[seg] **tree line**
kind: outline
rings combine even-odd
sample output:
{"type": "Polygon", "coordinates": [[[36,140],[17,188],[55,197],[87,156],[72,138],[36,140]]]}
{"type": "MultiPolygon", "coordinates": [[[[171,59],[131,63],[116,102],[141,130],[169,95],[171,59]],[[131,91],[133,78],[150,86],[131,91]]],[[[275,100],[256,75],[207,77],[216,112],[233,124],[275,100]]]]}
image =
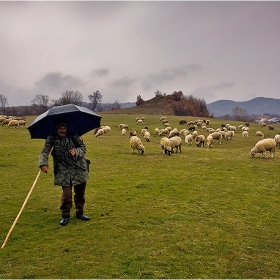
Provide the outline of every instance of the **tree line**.
{"type": "Polygon", "coordinates": [[[9,106],[8,100],[5,95],[0,94],[0,114],[7,115],[36,115],[40,114],[44,112],[53,106],[57,106],[69,104],[73,104],[86,107],[94,111],[102,111],[118,109],[122,106],[117,100],[113,103],[102,103],[102,94],[98,90],[89,95],[88,96],[89,102],[83,102],[83,97],[80,91],[76,90],[77,91],[67,91],[61,94],[60,98],[51,100],[48,95],[41,94],[37,94],[31,101],[30,106],[9,106]]]}

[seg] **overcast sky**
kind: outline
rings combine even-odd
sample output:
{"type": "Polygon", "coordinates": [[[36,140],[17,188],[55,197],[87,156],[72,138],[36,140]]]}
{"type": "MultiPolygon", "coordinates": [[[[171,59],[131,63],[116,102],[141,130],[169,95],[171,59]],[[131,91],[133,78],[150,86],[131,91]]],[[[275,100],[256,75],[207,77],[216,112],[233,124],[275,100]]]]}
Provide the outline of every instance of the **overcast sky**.
{"type": "Polygon", "coordinates": [[[98,90],[102,95],[102,102],[135,102],[138,94],[145,100],[153,98],[157,90],[167,94],[181,90],[185,96],[192,95],[197,98],[202,98],[208,103],[223,99],[238,101],[246,101],[256,97],[280,98],[280,2],[251,1],[247,2],[231,2],[223,1],[213,2],[181,1],[177,2],[169,1],[110,2],[106,1],[66,2],[19,2],[0,2],[0,94],[5,95],[10,105],[29,105],[37,94],[47,95],[52,99],[59,99],[62,93],[68,90],[79,90],[83,96],[83,101],[89,102],[88,95],[98,90]]]}

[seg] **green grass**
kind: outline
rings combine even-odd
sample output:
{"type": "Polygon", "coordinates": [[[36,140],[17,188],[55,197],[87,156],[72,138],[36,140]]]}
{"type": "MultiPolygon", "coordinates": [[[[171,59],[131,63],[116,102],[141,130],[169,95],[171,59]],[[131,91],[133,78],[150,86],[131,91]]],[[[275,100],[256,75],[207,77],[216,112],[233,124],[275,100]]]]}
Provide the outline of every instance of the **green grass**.
{"type": "MultiPolygon", "coordinates": [[[[59,226],[61,188],[53,185],[53,173],[46,174],[42,173],[5,247],[0,250],[0,278],[77,278],[81,279],[92,278],[162,278],[279,278],[280,269],[279,178],[279,147],[273,159],[263,159],[259,154],[251,159],[250,150],[259,139],[254,133],[258,130],[262,130],[266,137],[271,137],[280,132],[280,125],[275,125],[275,131],[269,131],[267,127],[261,129],[259,124],[250,124],[249,138],[245,139],[241,138],[241,130],[237,131],[231,143],[224,140],[221,145],[214,144],[212,148],[199,148],[194,145],[186,146],[183,142],[182,153],[163,156],[159,143],[160,137],[154,134],[154,127],[161,127],[158,115],[145,115],[146,121],[142,126],[135,123],[136,114],[102,114],[102,125],[111,125],[112,133],[96,138],[91,131],[82,137],[88,148],[87,157],[91,160],[90,177],[87,184],[85,213],[92,219],[88,222],[77,220],[73,214],[68,225],[64,227],[59,226]],[[151,133],[151,142],[143,142],[146,148],[145,155],[132,154],[128,135],[123,137],[117,127],[119,123],[127,123],[131,130],[136,129],[139,135],[142,128],[147,125],[151,133]]],[[[2,244],[28,193],[39,170],[37,166],[38,156],[44,144],[44,140],[30,138],[28,130],[24,128],[14,129],[0,126],[0,186],[1,190],[0,203],[0,240],[2,244]]],[[[179,129],[184,128],[177,124],[181,118],[189,120],[197,118],[172,116],[168,116],[170,125],[179,129]]],[[[210,119],[212,128],[219,128],[220,124],[228,121],[210,119]]],[[[238,126],[240,122],[229,122],[238,126]]],[[[28,117],[28,123],[35,117],[28,117]]]]}

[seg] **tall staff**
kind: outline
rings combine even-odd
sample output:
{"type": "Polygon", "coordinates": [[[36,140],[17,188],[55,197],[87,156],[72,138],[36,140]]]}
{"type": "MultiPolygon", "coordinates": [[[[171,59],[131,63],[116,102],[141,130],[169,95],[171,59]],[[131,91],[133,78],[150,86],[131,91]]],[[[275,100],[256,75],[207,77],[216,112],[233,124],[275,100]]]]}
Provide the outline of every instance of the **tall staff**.
{"type": "Polygon", "coordinates": [[[7,242],[9,237],[15,226],[24,208],[33,190],[36,184],[41,172],[41,170],[39,170],[39,171],[30,190],[20,210],[9,231],[3,244],[2,245],[1,249],[4,248],[7,242]]]}

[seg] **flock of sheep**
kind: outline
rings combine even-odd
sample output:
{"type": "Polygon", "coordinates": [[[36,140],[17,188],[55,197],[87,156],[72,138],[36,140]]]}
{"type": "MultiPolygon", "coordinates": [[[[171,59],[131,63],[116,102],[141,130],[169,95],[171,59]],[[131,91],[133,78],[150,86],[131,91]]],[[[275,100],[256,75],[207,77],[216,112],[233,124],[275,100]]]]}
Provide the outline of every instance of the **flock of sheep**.
{"type": "Polygon", "coordinates": [[[0,115],[0,124],[3,126],[11,127],[15,128],[19,128],[21,126],[25,126],[26,124],[26,122],[25,117],[18,117],[12,116],[0,115]]]}
{"type": "MultiPolygon", "coordinates": [[[[163,128],[155,128],[154,133],[161,137],[159,143],[164,155],[170,155],[175,152],[181,151],[183,140],[186,145],[191,145],[194,141],[197,147],[204,147],[211,148],[215,144],[221,144],[223,140],[230,141],[233,139],[239,129],[243,138],[247,138],[249,134],[249,123],[246,123],[237,127],[229,124],[222,124],[220,128],[215,129],[210,127],[210,120],[197,120],[188,122],[184,120],[179,120],[179,125],[185,125],[187,127],[179,130],[176,128],[171,128],[166,117],[161,117],[160,122],[163,128]],[[206,133],[198,133],[198,128],[206,133]]],[[[262,154],[262,156],[268,158],[265,154],[266,151],[270,152],[270,157],[273,158],[277,146],[280,146],[280,135],[276,134],[274,138],[268,138],[260,140],[256,144],[251,150],[251,156],[253,157],[258,153],[262,154]]],[[[149,131],[148,126],[142,128],[138,137],[136,130],[129,130],[130,146],[133,153],[137,150],[140,154],[144,154],[145,150],[142,140],[146,142],[150,142],[151,133],[149,131]]],[[[97,137],[111,131],[110,126],[103,126],[95,130],[94,134],[97,137]]],[[[129,129],[127,124],[121,123],[118,127],[121,131],[121,135],[124,137],[129,129]]],[[[140,118],[136,117],[136,125],[145,123],[145,117],[140,118]]],[[[264,133],[258,130],[255,135],[264,138],[264,133]]],[[[273,128],[269,127],[270,131],[273,128]]]]}

